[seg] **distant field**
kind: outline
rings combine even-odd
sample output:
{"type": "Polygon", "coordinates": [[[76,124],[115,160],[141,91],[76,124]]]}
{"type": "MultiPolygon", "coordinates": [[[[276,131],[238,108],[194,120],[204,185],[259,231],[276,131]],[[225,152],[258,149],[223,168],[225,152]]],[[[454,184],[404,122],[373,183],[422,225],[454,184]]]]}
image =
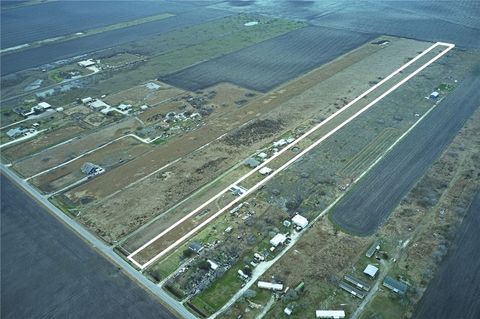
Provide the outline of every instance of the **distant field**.
{"type": "Polygon", "coordinates": [[[221,82],[229,82],[262,92],[267,92],[278,85],[322,64],[326,63],[372,39],[372,36],[348,31],[342,31],[326,28],[309,27],[292,31],[286,34],[238,51],[188,68],[161,78],[165,82],[193,91],[211,86],[221,82]]]}
{"type": "Polygon", "coordinates": [[[435,109],[371,171],[357,185],[338,205],[333,213],[332,218],[336,223],[349,232],[360,235],[372,234],[383,222],[404,195],[416,182],[451,141],[461,127],[479,105],[480,97],[480,79],[478,75],[466,78],[454,92],[449,96],[435,109]]]}

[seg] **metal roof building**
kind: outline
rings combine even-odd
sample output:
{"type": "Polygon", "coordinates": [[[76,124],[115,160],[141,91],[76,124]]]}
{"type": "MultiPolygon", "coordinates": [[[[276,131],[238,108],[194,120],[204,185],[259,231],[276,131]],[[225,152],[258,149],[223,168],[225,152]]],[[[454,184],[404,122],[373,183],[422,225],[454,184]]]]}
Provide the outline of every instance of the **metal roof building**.
{"type": "Polygon", "coordinates": [[[344,276],[344,279],[348,282],[354,285],[358,288],[363,290],[368,291],[370,290],[370,286],[364,282],[356,278],[351,275],[348,274],[344,276]]]}
{"type": "Polygon", "coordinates": [[[363,273],[371,278],[375,278],[379,269],[376,267],[370,264],[368,264],[364,270],[363,273]]]}
{"type": "Polygon", "coordinates": [[[338,319],[345,318],[345,312],[342,310],[317,310],[316,313],[316,318],[323,318],[338,319]]]}
{"type": "Polygon", "coordinates": [[[272,290],[276,290],[279,291],[283,290],[283,284],[273,283],[261,281],[258,281],[257,286],[260,288],[272,290]]]}
{"type": "Polygon", "coordinates": [[[404,295],[407,291],[408,290],[408,286],[406,284],[392,278],[393,277],[386,276],[382,285],[388,288],[394,292],[400,295],[404,295]]]}
{"type": "Polygon", "coordinates": [[[367,251],[366,253],[366,257],[371,258],[376,251],[380,249],[380,245],[379,241],[375,240],[373,244],[371,246],[367,251]]]}
{"type": "Polygon", "coordinates": [[[354,296],[360,299],[363,299],[365,295],[364,294],[364,293],[358,290],[343,282],[340,282],[339,287],[348,292],[354,296]]]}
{"type": "Polygon", "coordinates": [[[278,245],[283,244],[286,240],[287,239],[285,235],[281,234],[277,234],[270,240],[270,244],[274,247],[277,247],[278,245]]]}
{"type": "Polygon", "coordinates": [[[305,228],[308,224],[308,220],[304,217],[298,214],[292,218],[292,222],[296,225],[302,228],[305,228]]]}
{"type": "Polygon", "coordinates": [[[253,158],[249,158],[245,160],[244,163],[245,164],[250,167],[253,168],[254,168],[261,164],[260,163],[259,161],[253,158]]]}

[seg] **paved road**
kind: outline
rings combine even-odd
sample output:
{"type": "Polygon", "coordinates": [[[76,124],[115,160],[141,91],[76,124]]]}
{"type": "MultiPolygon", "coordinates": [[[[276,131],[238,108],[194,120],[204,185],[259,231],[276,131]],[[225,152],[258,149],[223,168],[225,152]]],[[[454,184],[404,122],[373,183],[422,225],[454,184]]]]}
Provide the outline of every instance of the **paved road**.
{"type": "Polygon", "coordinates": [[[34,201],[25,193],[21,191],[2,175],[1,181],[2,191],[2,229],[1,248],[2,267],[1,280],[1,318],[24,318],[28,317],[45,318],[100,318],[107,317],[130,318],[175,318],[130,280],[125,274],[139,283],[152,294],[163,300],[184,318],[195,318],[190,312],[121,258],[110,248],[56,208],[34,189],[2,165],[2,173],[14,181],[84,239],[83,241],[51,215],[47,214],[47,210],[34,201]],[[108,258],[116,267],[103,258],[87,245],[85,241],[108,258]],[[126,273],[117,271],[121,268],[126,273]],[[46,276],[50,273],[55,276],[46,276]]]}
{"type": "Polygon", "coordinates": [[[428,319],[432,318],[439,319],[461,318],[462,319],[476,319],[480,318],[480,204],[480,190],[479,190],[457,234],[457,236],[446,258],[442,264],[436,276],[432,281],[419,305],[415,314],[414,318],[419,319],[428,319]]]}
{"type": "Polygon", "coordinates": [[[440,155],[474,111],[480,106],[480,75],[472,75],[467,78],[416,127],[394,148],[348,193],[338,205],[333,213],[332,218],[337,224],[353,234],[362,235],[372,234],[386,219],[397,204],[440,155]]]}

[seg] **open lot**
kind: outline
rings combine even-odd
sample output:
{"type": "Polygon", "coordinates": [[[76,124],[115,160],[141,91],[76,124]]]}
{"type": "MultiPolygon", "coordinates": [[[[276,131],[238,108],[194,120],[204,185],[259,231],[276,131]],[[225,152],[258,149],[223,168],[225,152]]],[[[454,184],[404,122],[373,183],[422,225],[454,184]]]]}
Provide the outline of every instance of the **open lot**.
{"type": "Polygon", "coordinates": [[[364,177],[355,188],[351,190],[338,205],[333,213],[332,218],[340,226],[349,232],[365,235],[372,234],[387,217],[390,212],[404,195],[424,173],[433,162],[450,142],[465,122],[480,104],[480,79],[477,72],[464,80],[454,92],[443,101],[429,114],[425,120],[421,123],[364,177]]]}
{"type": "Polygon", "coordinates": [[[337,57],[355,48],[373,38],[371,35],[325,28],[311,27],[306,27],[266,41],[250,47],[193,66],[161,78],[164,82],[193,91],[211,86],[221,82],[229,82],[258,91],[265,92],[307,71],[332,60],[337,57]]]}

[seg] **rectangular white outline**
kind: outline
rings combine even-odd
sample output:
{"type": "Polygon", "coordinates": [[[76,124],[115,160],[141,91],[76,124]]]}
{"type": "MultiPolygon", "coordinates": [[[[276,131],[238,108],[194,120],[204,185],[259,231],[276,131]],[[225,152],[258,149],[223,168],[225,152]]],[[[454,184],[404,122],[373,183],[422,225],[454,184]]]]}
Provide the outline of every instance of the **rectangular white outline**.
{"type": "Polygon", "coordinates": [[[402,85],[456,46],[454,44],[442,42],[437,42],[392,73],[375,85],[360,95],[345,106],[331,115],[323,121],[315,126],[293,142],[281,150],[273,156],[246,174],[213,197],[179,220],[130,254],[127,258],[134,264],[142,270],[150,265],[193,235],[225,211],[257,189],[262,185],[293,163],[344,126],[374,105],[379,101],[402,85]],[[255,185],[214,214],[148,261],[142,265],[132,258],[134,256],[192,216],[224,194],[234,185],[238,184],[259,170],[273,160],[323,126],[350,107],[365,96],[373,91],[438,46],[446,46],[447,48],[382,94],[366,106],[333,129],[328,133],[305,149],[255,185]]]}

